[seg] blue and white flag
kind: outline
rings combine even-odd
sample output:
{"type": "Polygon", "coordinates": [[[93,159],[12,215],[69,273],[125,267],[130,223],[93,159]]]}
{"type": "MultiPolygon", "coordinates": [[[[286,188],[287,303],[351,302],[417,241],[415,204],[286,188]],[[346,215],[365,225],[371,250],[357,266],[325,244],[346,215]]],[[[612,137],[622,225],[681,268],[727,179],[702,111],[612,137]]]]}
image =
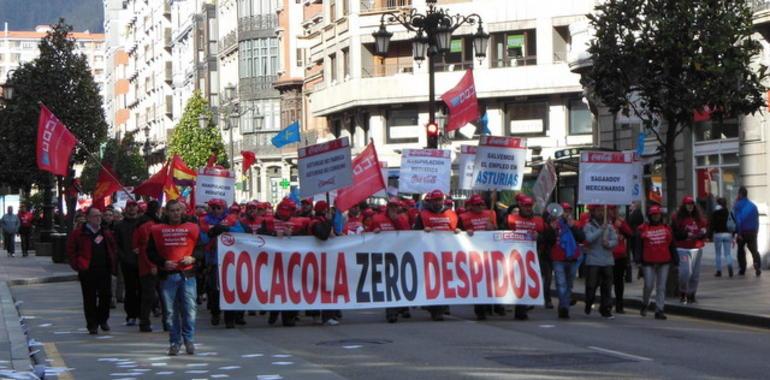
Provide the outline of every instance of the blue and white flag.
{"type": "Polygon", "coordinates": [[[275,147],[280,148],[288,144],[299,142],[301,141],[300,130],[300,125],[299,121],[295,121],[284,129],[280,131],[277,135],[272,138],[271,142],[275,147]]]}

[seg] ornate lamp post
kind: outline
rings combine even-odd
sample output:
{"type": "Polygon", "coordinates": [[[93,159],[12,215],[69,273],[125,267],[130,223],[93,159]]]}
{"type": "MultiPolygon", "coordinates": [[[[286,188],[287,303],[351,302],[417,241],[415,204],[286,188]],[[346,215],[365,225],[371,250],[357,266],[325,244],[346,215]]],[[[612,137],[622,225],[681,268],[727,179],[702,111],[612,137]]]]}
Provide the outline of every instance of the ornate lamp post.
{"type": "MultiPolygon", "coordinates": [[[[407,12],[400,13],[388,12],[382,15],[379,29],[372,34],[375,39],[375,55],[383,57],[387,55],[389,44],[394,33],[387,31],[387,25],[401,25],[409,31],[415,32],[415,36],[412,40],[413,58],[420,64],[427,56],[429,77],[429,98],[428,105],[429,117],[428,126],[435,125],[435,70],[434,61],[435,57],[450,51],[452,33],[463,24],[478,25],[477,31],[473,36],[473,47],[477,58],[481,61],[486,55],[486,51],[490,35],[484,31],[481,17],[474,13],[466,16],[458,14],[450,15],[447,10],[436,7],[437,0],[426,0],[427,9],[424,15],[419,13],[414,8],[407,12]]],[[[431,139],[428,148],[437,148],[437,139],[431,139]]]]}
{"type": "MultiPolygon", "coordinates": [[[[230,169],[234,171],[234,151],[233,128],[238,125],[240,118],[250,112],[252,113],[255,129],[260,130],[265,117],[260,114],[258,107],[252,107],[242,110],[239,103],[234,103],[235,93],[235,86],[230,85],[225,88],[225,93],[222,99],[223,111],[220,115],[224,120],[222,127],[222,131],[229,131],[229,135],[230,147],[229,151],[230,169]]],[[[202,113],[199,117],[199,128],[207,128],[209,121],[209,117],[202,113]]],[[[249,132],[241,131],[241,134],[253,133],[249,132]]],[[[213,116],[216,119],[218,115],[213,116]]]]}

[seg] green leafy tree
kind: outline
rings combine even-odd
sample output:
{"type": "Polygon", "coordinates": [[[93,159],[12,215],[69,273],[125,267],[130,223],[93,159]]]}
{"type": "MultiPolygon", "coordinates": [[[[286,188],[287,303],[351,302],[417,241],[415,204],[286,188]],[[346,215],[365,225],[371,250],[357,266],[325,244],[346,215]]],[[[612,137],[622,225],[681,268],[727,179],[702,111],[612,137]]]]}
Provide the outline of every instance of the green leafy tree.
{"type": "Polygon", "coordinates": [[[660,145],[665,168],[666,201],[669,208],[677,204],[676,184],[677,176],[675,145],[677,137],[693,125],[693,112],[708,107],[716,112],[712,115],[716,120],[753,113],[764,105],[763,95],[765,90],[762,84],[767,75],[765,66],[757,63],[761,49],[760,43],[752,38],[752,12],[748,0],[609,0],[597,7],[589,18],[596,34],[589,48],[594,63],[585,78],[586,84],[613,113],[633,114],[642,120],[647,133],[655,136],[660,145]]]}
{"type": "MultiPolygon", "coordinates": [[[[0,162],[0,183],[29,191],[33,184],[42,185],[50,179],[49,173],[38,170],[36,163],[37,124],[39,115],[39,102],[45,104],[69,129],[89,151],[95,151],[106,136],[108,128],[102,108],[102,98],[89,68],[85,55],[75,52],[75,41],[69,36],[73,29],[61,19],[39,43],[40,54],[38,58],[19,67],[7,82],[15,88],[13,97],[0,112],[0,162]]],[[[72,163],[83,163],[87,157],[86,151],[79,146],[73,155],[72,163]]]]}
{"type": "MultiPolygon", "coordinates": [[[[119,181],[125,186],[136,186],[149,177],[147,171],[145,162],[140,152],[140,144],[135,141],[132,135],[128,134],[123,140],[109,139],[106,144],[103,151],[102,161],[111,165],[119,181]]],[[[92,192],[95,188],[101,166],[93,160],[89,160],[84,167],[81,177],[81,184],[85,192],[92,192]]]]}
{"type": "Polygon", "coordinates": [[[212,113],[205,99],[196,91],[186,104],[185,110],[179,123],[174,129],[168,145],[168,156],[178,154],[190,168],[196,169],[204,166],[212,153],[216,154],[218,160],[217,163],[225,167],[229,166],[221,134],[213,122],[212,113]],[[200,128],[199,118],[202,114],[208,121],[206,128],[200,128]]]}

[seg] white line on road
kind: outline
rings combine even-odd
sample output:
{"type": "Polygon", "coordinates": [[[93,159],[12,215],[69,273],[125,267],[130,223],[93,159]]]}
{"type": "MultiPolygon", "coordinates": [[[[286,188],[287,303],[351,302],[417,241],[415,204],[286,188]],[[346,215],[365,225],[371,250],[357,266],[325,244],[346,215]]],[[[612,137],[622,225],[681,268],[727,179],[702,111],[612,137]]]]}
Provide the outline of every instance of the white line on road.
{"type": "Polygon", "coordinates": [[[654,359],[641,356],[626,353],[618,351],[608,349],[594,346],[588,346],[587,348],[604,353],[616,356],[627,359],[641,361],[651,361],[654,359]]]}

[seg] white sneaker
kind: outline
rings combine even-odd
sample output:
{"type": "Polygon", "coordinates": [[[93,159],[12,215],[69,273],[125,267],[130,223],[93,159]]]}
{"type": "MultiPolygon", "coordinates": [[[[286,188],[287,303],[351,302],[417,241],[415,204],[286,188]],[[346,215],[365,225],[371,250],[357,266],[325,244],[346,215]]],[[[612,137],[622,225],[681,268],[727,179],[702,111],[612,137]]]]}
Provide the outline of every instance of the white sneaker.
{"type": "Polygon", "coordinates": [[[331,326],[335,326],[339,325],[339,323],[336,319],[332,318],[323,323],[325,324],[323,325],[331,326]]]}

